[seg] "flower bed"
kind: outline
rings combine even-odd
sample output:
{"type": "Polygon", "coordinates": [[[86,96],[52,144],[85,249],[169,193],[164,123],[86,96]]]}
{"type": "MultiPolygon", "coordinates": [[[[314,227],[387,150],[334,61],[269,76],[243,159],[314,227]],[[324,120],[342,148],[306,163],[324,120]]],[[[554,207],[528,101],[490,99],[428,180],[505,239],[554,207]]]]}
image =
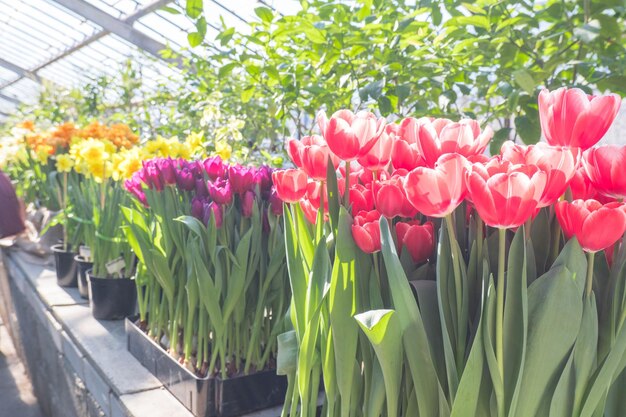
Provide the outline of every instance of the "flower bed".
{"type": "Polygon", "coordinates": [[[294,329],[279,336],[278,371],[288,375],[290,383],[284,415],[315,416],[315,395],[322,380],[326,394],[324,416],[568,416],[621,415],[626,362],[625,245],[620,245],[626,228],[625,185],[621,173],[626,147],[594,147],[614,120],[621,100],[615,95],[592,97],[577,89],[561,89],[539,95],[541,124],[548,143],[528,146],[505,142],[501,154],[488,158],[482,154],[493,133],[472,120],[406,119],[392,125],[370,113],[341,110],[328,119],[322,112],[318,117],[321,135],[289,142],[289,154],[296,168],[273,174],[280,197],[289,203],[285,211],[287,254],[293,297],[291,316],[294,329]]]}

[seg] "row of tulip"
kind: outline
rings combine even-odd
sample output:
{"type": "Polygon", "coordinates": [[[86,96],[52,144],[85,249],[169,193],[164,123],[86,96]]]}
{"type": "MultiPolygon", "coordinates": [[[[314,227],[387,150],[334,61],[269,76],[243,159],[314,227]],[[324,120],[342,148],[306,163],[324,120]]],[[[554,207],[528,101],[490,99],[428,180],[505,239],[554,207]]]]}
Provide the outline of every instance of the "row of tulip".
{"type": "Polygon", "coordinates": [[[626,229],[626,180],[622,170],[626,159],[626,146],[594,147],[613,122],[621,101],[616,95],[592,97],[577,89],[561,89],[539,95],[541,126],[548,143],[528,146],[505,142],[499,155],[482,155],[493,133],[471,120],[408,118],[394,125],[367,112],[338,111],[329,119],[322,113],[317,117],[321,135],[290,142],[288,151],[296,168],[273,173],[278,195],[288,203],[285,210],[286,251],[292,295],[290,314],[294,329],[279,335],[278,370],[287,375],[290,383],[283,415],[314,416],[317,411],[317,393],[322,382],[326,395],[321,415],[330,416],[577,416],[623,416],[626,373],[626,245],[620,244],[626,229]]]}
{"type": "Polygon", "coordinates": [[[126,220],[126,236],[139,260],[136,280],[140,288],[139,299],[140,322],[149,335],[158,341],[165,340],[170,354],[199,376],[218,373],[223,377],[267,369],[276,359],[276,336],[284,330],[284,319],[290,297],[285,260],[281,215],[283,207],[272,187],[272,169],[265,165],[258,168],[225,164],[218,155],[201,161],[158,159],[148,160],[124,185],[136,198],[134,206],[121,208],[126,220]]]}

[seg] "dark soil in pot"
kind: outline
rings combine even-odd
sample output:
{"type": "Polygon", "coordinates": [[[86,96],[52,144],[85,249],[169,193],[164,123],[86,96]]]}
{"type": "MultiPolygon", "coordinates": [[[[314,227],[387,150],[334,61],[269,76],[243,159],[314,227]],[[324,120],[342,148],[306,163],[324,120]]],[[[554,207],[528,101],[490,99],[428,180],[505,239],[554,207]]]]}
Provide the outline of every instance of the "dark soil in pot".
{"type": "Polygon", "coordinates": [[[78,268],[78,287],[81,298],[88,299],[89,297],[88,285],[87,278],[87,271],[91,269],[94,263],[90,261],[85,261],[81,255],[76,255],[74,258],[78,268]]]}
{"type": "Polygon", "coordinates": [[[89,296],[93,317],[100,320],[118,320],[135,314],[137,299],[137,294],[136,285],[134,279],[128,278],[101,278],[92,276],[90,271],[87,272],[88,280],[89,296]]]}
{"type": "Polygon", "coordinates": [[[58,285],[62,287],[77,287],[78,284],[77,279],[77,265],[74,259],[75,254],[71,250],[65,251],[62,244],[58,244],[50,247],[54,254],[56,272],[58,285]]]}

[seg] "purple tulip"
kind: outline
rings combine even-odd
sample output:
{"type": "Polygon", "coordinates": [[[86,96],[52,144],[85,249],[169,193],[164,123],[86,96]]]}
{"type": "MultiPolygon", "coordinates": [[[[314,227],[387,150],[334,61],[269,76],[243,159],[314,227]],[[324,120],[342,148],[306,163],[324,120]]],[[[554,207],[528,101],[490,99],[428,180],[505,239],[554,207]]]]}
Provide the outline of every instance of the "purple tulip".
{"type": "Polygon", "coordinates": [[[200,161],[192,161],[194,162],[189,162],[188,165],[189,169],[192,171],[195,178],[203,178],[205,170],[204,169],[203,163],[200,161]]]}
{"type": "Polygon", "coordinates": [[[228,167],[229,180],[231,184],[233,191],[239,194],[242,194],[249,190],[253,189],[255,185],[255,172],[254,168],[244,167],[240,165],[233,165],[228,167]]]}
{"type": "Polygon", "coordinates": [[[140,175],[136,172],[131,179],[125,181],[124,185],[126,190],[134,196],[145,206],[147,206],[147,201],[142,187],[142,183],[140,179],[140,175]]]}
{"type": "Polygon", "coordinates": [[[156,165],[160,172],[162,181],[166,185],[173,185],[177,183],[176,172],[172,158],[163,158],[157,160],[156,165]]]}
{"type": "Polygon", "coordinates": [[[183,190],[188,191],[194,190],[196,185],[193,173],[188,167],[184,167],[177,170],[176,173],[176,181],[179,188],[183,190]]]}
{"type": "Polygon", "coordinates": [[[161,177],[160,177],[158,168],[154,164],[150,164],[145,166],[144,171],[144,180],[150,189],[155,189],[158,191],[163,191],[163,185],[161,181],[161,177]]]}
{"type": "Polygon", "coordinates": [[[272,188],[273,181],[272,180],[272,175],[273,169],[267,165],[263,165],[257,169],[255,175],[255,182],[259,185],[259,189],[261,196],[263,200],[267,200],[270,196],[272,188]]]}
{"type": "Polygon", "coordinates": [[[226,167],[222,160],[219,156],[209,157],[209,158],[205,159],[203,163],[204,169],[210,179],[214,180],[225,175],[226,171],[226,167]]]}
{"type": "Polygon", "coordinates": [[[203,199],[197,197],[193,197],[192,202],[191,215],[200,220],[203,220],[204,210],[204,204],[203,199]]]}
{"type": "Polygon", "coordinates": [[[255,201],[255,193],[249,190],[244,193],[241,199],[241,203],[242,215],[246,218],[252,217],[253,208],[255,201]]]}
{"type": "Polygon", "coordinates": [[[222,225],[222,213],[221,206],[213,202],[205,203],[203,207],[203,220],[204,224],[208,226],[210,223],[211,216],[213,216],[217,228],[220,228],[222,225]]]}
{"type": "Polygon", "coordinates": [[[195,183],[195,188],[196,196],[199,197],[208,197],[208,193],[207,184],[203,177],[199,178],[196,178],[195,183]]]}
{"type": "Polygon", "coordinates": [[[279,197],[276,191],[275,187],[273,187],[269,198],[270,207],[271,211],[274,215],[279,216],[283,215],[283,202],[279,197]]]}
{"type": "Polygon", "coordinates": [[[232,201],[232,194],[231,187],[230,183],[226,180],[218,178],[213,182],[207,182],[207,186],[209,194],[212,200],[220,204],[230,204],[232,201]]]}

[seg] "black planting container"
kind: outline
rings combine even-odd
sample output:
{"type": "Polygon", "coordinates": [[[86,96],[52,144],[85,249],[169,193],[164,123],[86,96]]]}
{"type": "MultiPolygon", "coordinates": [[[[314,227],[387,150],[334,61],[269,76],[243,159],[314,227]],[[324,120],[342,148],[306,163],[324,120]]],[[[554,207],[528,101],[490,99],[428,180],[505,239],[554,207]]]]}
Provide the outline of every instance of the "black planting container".
{"type": "Polygon", "coordinates": [[[78,289],[81,297],[85,299],[89,299],[89,294],[87,278],[87,271],[91,269],[94,263],[90,261],[85,261],[81,255],[75,255],[74,259],[77,265],[78,273],[78,289]]]}
{"type": "Polygon", "coordinates": [[[135,324],[135,320],[127,318],[125,324],[128,350],[139,362],[161,381],[171,394],[175,396],[195,417],[216,417],[215,399],[215,379],[208,377],[200,378],[179,363],[135,324]]]}
{"type": "Polygon", "coordinates": [[[57,284],[62,287],[77,287],[77,266],[74,259],[75,254],[71,251],[63,251],[63,244],[58,244],[50,247],[54,254],[56,274],[57,276],[57,284]]]}
{"type": "Polygon", "coordinates": [[[275,370],[266,370],[252,374],[237,376],[222,380],[219,376],[216,378],[215,391],[215,401],[217,409],[217,415],[221,417],[231,417],[240,416],[244,414],[278,405],[283,404],[285,398],[287,387],[287,381],[286,377],[277,375],[275,370]]]}
{"type": "Polygon", "coordinates": [[[134,279],[128,278],[100,278],[92,276],[91,270],[87,271],[88,281],[89,297],[91,306],[92,314],[97,320],[118,320],[135,314],[137,301],[137,292],[134,279]]]}
{"type": "Polygon", "coordinates": [[[131,319],[127,319],[125,323],[128,350],[145,367],[151,371],[178,400],[196,417],[235,417],[255,411],[279,405],[284,402],[287,386],[286,377],[276,375],[275,370],[267,370],[248,375],[238,376],[223,380],[219,377],[211,377],[199,378],[173,358],[157,343],[142,331],[131,319]]]}

